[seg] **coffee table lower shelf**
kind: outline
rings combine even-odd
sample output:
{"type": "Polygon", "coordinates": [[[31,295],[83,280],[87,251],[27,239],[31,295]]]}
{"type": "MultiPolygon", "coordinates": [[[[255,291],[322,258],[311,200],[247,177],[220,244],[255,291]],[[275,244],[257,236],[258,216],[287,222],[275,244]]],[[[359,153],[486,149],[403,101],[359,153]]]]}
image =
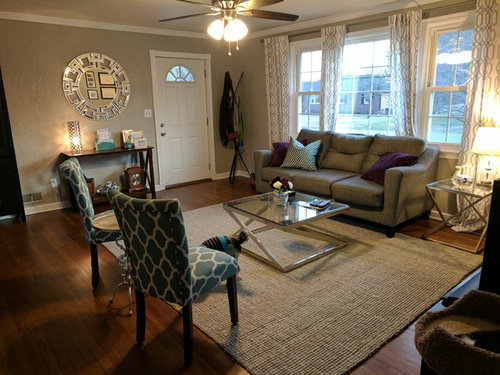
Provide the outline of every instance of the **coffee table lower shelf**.
{"type": "Polygon", "coordinates": [[[256,253],[244,247],[242,249],[244,253],[268,265],[281,272],[285,273],[293,270],[327,255],[338,249],[345,247],[347,243],[337,238],[326,232],[321,228],[311,224],[305,224],[292,227],[279,228],[269,225],[265,225],[252,230],[248,226],[255,220],[249,219],[243,223],[234,213],[228,210],[227,212],[240,227],[240,228],[234,231],[233,235],[243,230],[247,231],[251,240],[261,249],[265,256],[256,253]],[[258,234],[274,229],[279,229],[285,232],[291,233],[309,238],[323,241],[328,243],[327,247],[308,256],[300,259],[288,264],[283,264],[271,250],[258,238],[258,234]]]}

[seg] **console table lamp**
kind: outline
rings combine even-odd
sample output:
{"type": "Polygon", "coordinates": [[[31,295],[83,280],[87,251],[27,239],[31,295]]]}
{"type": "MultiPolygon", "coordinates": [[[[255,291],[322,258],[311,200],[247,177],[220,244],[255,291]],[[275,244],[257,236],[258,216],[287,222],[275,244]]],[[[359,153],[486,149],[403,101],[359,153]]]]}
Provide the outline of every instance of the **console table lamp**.
{"type": "Polygon", "coordinates": [[[77,121],[71,121],[69,122],[68,123],[68,133],[70,145],[70,149],[72,153],[81,153],[83,149],[82,144],[82,142],[80,132],[79,122],[77,121]]]}
{"type": "MultiPolygon", "coordinates": [[[[492,170],[492,159],[496,156],[500,156],[500,127],[479,127],[473,145],[471,152],[481,155],[486,155],[485,162],[486,166],[483,167],[485,175],[485,179],[479,182],[479,184],[487,185],[491,185],[492,183],[490,174],[492,170]]],[[[476,159],[476,176],[478,169],[478,159],[476,159]]]]}

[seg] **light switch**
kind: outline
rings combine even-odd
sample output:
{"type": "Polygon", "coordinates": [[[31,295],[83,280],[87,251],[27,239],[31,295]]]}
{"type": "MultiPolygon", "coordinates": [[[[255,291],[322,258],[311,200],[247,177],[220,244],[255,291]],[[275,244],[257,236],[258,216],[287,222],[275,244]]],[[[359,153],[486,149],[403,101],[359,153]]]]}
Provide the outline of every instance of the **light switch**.
{"type": "Polygon", "coordinates": [[[144,109],[144,117],[147,118],[151,118],[152,116],[152,109],[144,109]]]}

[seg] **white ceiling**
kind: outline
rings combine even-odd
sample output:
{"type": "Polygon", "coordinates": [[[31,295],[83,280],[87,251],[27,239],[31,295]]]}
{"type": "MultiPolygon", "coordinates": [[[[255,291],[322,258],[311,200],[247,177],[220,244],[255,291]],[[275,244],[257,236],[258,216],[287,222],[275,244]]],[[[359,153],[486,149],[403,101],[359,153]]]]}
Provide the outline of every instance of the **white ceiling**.
{"type": "MultiPolygon", "coordinates": [[[[208,8],[174,0],[0,0],[0,18],[23,19],[29,19],[37,21],[50,22],[53,16],[55,23],[64,23],[64,19],[106,24],[123,25],[167,31],[199,33],[204,36],[207,27],[213,17],[203,16],[161,23],[157,22],[160,19],[205,12],[208,8]]],[[[285,0],[279,3],[259,9],[265,10],[289,13],[299,15],[299,19],[294,22],[277,21],[247,17],[242,17],[249,29],[250,36],[260,36],[271,33],[273,29],[286,31],[331,22],[413,6],[436,2],[436,0],[420,0],[416,1],[406,0],[285,0]]],[[[192,0],[209,5],[212,0],[192,0]]]]}

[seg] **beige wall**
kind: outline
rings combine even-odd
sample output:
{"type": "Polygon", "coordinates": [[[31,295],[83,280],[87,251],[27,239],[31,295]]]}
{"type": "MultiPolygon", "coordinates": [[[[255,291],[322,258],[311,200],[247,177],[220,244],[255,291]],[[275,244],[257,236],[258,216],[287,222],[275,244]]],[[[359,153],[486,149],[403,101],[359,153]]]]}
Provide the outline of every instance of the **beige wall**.
{"type": "MultiPolygon", "coordinates": [[[[106,127],[115,135],[115,141],[119,142],[121,129],[142,128],[150,145],[155,146],[154,118],[144,118],[144,108],[153,108],[153,104],[149,50],[212,54],[212,68],[214,117],[214,136],[216,148],[216,174],[229,171],[233,151],[222,147],[218,133],[218,111],[224,73],[233,62],[226,54],[224,44],[204,39],[184,38],[73,27],[18,21],[0,20],[0,63],[3,74],[13,135],[23,194],[41,192],[43,197],[42,204],[60,201],[57,190],[50,188],[50,179],[57,176],[57,166],[61,161],[60,152],[68,150],[66,121],[79,120],[85,149],[92,149],[96,129],[106,127]],[[96,121],[85,119],[70,107],[63,94],[61,80],[66,65],[71,59],[85,52],[101,52],[113,58],[122,65],[129,77],[131,88],[130,103],[123,113],[107,121],[96,121]]],[[[96,184],[107,180],[120,181],[120,175],[130,162],[127,157],[112,160],[100,156],[91,162],[83,161],[87,176],[96,178],[96,184]]],[[[66,189],[60,189],[63,195],[66,189]]]]}

